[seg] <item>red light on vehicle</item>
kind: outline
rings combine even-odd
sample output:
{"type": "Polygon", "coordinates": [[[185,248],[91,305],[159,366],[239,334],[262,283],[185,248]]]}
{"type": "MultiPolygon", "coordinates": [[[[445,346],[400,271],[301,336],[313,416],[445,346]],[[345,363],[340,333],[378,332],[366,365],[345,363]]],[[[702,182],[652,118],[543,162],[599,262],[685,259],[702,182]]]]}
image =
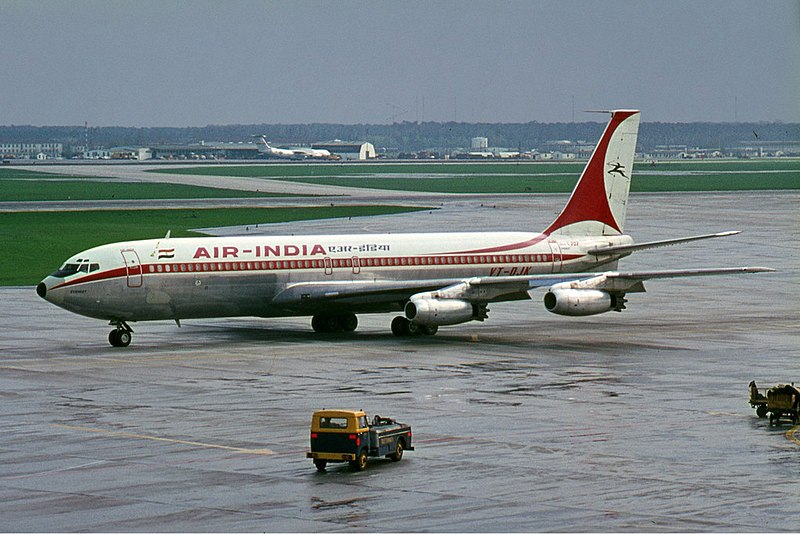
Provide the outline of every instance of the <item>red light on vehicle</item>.
{"type": "Polygon", "coordinates": [[[316,439],[318,438],[318,434],[312,432],[310,435],[311,439],[316,439]]]}
{"type": "Polygon", "coordinates": [[[348,435],[348,439],[352,440],[356,440],[357,439],[357,435],[353,434],[349,434],[351,435],[348,435]]]}

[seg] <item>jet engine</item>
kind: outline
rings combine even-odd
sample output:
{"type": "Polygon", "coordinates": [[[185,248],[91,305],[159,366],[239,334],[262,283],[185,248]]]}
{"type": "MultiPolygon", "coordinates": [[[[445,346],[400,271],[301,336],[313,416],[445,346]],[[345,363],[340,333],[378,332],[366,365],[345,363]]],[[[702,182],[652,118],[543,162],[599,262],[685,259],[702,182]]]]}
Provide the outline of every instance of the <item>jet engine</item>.
{"type": "Polygon", "coordinates": [[[474,320],[482,320],[486,318],[486,310],[467,301],[455,299],[418,298],[409,300],[405,306],[404,312],[407,319],[421,325],[434,326],[454,325],[474,320]]]}
{"type": "Polygon", "coordinates": [[[624,294],[615,294],[600,290],[592,289],[553,288],[544,295],[544,304],[547,310],[553,313],[566,316],[585,316],[603,313],[613,310],[620,311],[625,308],[624,294]]]}

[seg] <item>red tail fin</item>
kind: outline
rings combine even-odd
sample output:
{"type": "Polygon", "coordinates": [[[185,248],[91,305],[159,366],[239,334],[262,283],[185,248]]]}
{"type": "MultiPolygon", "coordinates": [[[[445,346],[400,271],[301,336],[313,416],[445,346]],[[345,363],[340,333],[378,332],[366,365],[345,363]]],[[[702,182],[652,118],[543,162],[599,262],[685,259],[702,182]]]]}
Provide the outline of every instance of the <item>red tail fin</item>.
{"type": "Polygon", "coordinates": [[[639,124],[640,112],[633,110],[619,110],[611,112],[612,116],[602,136],[590,158],[565,207],[556,219],[543,233],[548,234],[556,234],[582,236],[593,235],[616,235],[622,233],[625,219],[632,167],[639,124]]]}

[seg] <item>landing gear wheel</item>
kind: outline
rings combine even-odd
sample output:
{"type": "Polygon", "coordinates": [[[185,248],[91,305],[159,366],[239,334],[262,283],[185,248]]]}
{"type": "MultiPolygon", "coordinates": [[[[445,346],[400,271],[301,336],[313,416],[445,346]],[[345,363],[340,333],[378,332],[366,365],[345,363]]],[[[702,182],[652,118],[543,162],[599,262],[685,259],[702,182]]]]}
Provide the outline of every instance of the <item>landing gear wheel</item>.
{"type": "Polygon", "coordinates": [[[119,330],[117,336],[118,342],[117,346],[121,347],[125,347],[129,346],[132,339],[131,333],[125,330],[119,330]]]}
{"type": "Polygon", "coordinates": [[[338,317],[339,326],[341,330],[347,332],[351,332],[355,331],[358,325],[358,320],[356,314],[345,314],[338,317]]]}
{"type": "Polygon", "coordinates": [[[398,316],[393,319],[391,323],[391,327],[392,333],[396,336],[405,336],[409,335],[408,329],[408,325],[409,321],[404,317],[398,316]]]}
{"type": "Polygon", "coordinates": [[[132,338],[132,334],[133,330],[123,321],[118,322],[112,322],[108,324],[115,325],[116,328],[109,333],[108,340],[111,345],[115,347],[126,347],[130,345],[132,338]]]}
{"type": "Polygon", "coordinates": [[[422,326],[417,323],[413,321],[408,321],[407,327],[408,334],[412,336],[420,335],[423,333],[422,326]]]}
{"type": "Polygon", "coordinates": [[[355,331],[358,325],[358,320],[356,314],[344,314],[340,315],[313,315],[311,325],[315,332],[323,332],[327,333],[344,331],[349,332],[355,331]]]}
{"type": "Polygon", "coordinates": [[[324,322],[324,316],[314,315],[311,322],[312,329],[316,332],[324,332],[325,325],[324,322]]]}
{"type": "Polygon", "coordinates": [[[327,460],[321,459],[314,459],[313,462],[317,470],[321,472],[326,470],[327,460]]]}
{"type": "Polygon", "coordinates": [[[335,332],[339,330],[339,322],[337,316],[325,316],[323,319],[324,327],[326,332],[335,332]]]}
{"type": "Polygon", "coordinates": [[[436,325],[426,325],[421,327],[421,333],[424,335],[429,335],[427,336],[435,335],[438,331],[438,326],[436,325]]]}

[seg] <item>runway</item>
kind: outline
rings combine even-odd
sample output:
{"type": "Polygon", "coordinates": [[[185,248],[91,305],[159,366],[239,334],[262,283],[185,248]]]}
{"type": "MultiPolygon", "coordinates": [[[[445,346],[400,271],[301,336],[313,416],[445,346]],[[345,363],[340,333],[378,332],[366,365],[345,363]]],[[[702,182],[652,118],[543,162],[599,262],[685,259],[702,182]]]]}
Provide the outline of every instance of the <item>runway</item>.
{"type": "MultiPolygon", "coordinates": [[[[800,379],[800,195],[791,192],[631,195],[626,229],[638,242],[740,228],[742,235],[635,254],[620,264],[625,270],[760,265],[780,270],[769,274],[650,282],[646,294],[629,295],[628,311],[587,318],[565,318],[547,314],[540,300],[492,305],[488,321],[442,328],[435,337],[395,338],[389,332],[390,315],[362,315],[355,334],[313,334],[307,318],[268,320],[247,318],[135,324],[133,345],[121,351],[106,344],[107,325],[65,312],[36,297],[33,287],[0,288],[0,384],[5,429],[0,435],[0,517],[5,531],[796,531],[800,502],[798,429],[771,427],[747,405],[749,380],[764,386],[800,379]],[[416,448],[399,463],[375,461],[361,474],[339,465],[319,474],[305,457],[311,411],[324,407],[360,408],[412,424],[416,448]]],[[[320,221],[258,228],[264,232],[436,231],[467,228],[540,230],[563,205],[564,195],[441,199],[441,208],[430,212],[347,221],[320,221]]]]}

